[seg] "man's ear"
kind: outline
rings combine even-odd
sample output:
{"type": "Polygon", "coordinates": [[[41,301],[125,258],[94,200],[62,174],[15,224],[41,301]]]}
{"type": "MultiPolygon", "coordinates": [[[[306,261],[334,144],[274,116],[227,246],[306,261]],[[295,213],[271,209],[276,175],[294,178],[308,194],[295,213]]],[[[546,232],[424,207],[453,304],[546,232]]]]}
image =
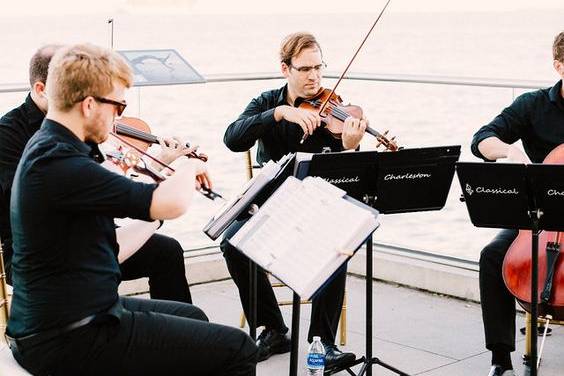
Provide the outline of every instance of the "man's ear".
{"type": "Polygon", "coordinates": [[[42,96],[45,94],[45,87],[46,87],[45,83],[44,83],[40,81],[36,81],[33,85],[32,89],[37,95],[42,96]]]}
{"type": "Polygon", "coordinates": [[[82,115],[86,118],[88,118],[92,116],[94,109],[94,100],[92,97],[88,97],[81,101],[80,103],[80,107],[82,115]]]}
{"type": "Polygon", "coordinates": [[[290,67],[284,62],[282,62],[280,68],[281,72],[285,78],[287,78],[290,72],[289,73],[290,67]]]}
{"type": "Polygon", "coordinates": [[[557,60],[554,60],[553,62],[553,66],[556,71],[557,71],[560,76],[564,78],[564,63],[557,60]]]}

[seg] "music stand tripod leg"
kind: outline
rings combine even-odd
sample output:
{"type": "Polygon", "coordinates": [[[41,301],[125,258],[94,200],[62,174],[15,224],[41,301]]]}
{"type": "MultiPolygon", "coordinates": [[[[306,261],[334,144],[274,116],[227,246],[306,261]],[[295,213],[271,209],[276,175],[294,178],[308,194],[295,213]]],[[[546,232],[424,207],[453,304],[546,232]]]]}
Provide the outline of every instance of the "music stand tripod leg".
{"type": "Polygon", "coordinates": [[[366,240],[366,351],[366,357],[365,362],[358,375],[359,376],[366,374],[368,376],[372,376],[372,365],[375,364],[385,368],[401,376],[411,376],[409,375],[382,361],[376,357],[372,357],[372,333],[373,329],[372,325],[373,307],[372,293],[373,273],[373,246],[372,235],[366,240]]]}
{"type": "MultiPolygon", "coordinates": [[[[257,264],[250,259],[249,260],[249,302],[250,306],[249,313],[249,317],[247,318],[249,326],[249,334],[253,341],[256,341],[256,335],[257,313],[257,264]]],[[[256,373],[256,368],[253,372],[254,376],[256,373]]]]}

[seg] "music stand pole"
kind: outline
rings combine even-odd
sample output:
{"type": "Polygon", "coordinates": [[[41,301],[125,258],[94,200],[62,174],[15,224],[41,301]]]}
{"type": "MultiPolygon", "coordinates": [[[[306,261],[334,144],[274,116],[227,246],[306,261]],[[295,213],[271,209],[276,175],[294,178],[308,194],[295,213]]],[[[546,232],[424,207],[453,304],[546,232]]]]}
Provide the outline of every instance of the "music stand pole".
{"type": "Polygon", "coordinates": [[[297,371],[299,343],[299,331],[300,309],[301,300],[299,296],[293,291],[292,315],[291,334],[291,344],[290,365],[290,369],[289,376],[297,376],[297,371]]]}
{"type": "Polygon", "coordinates": [[[377,364],[401,376],[411,376],[409,375],[382,361],[376,357],[372,357],[372,334],[373,328],[372,324],[373,310],[372,287],[373,279],[372,281],[373,273],[373,248],[372,235],[366,240],[366,351],[366,360],[358,375],[359,376],[366,374],[368,376],[372,376],[372,364],[377,364]]]}
{"type": "Polygon", "coordinates": [[[539,208],[530,212],[530,214],[532,221],[532,243],[531,266],[531,322],[530,326],[531,334],[531,352],[529,361],[530,363],[531,376],[537,376],[537,346],[538,324],[537,320],[538,314],[538,246],[539,224],[540,217],[542,216],[542,212],[539,208]]]}

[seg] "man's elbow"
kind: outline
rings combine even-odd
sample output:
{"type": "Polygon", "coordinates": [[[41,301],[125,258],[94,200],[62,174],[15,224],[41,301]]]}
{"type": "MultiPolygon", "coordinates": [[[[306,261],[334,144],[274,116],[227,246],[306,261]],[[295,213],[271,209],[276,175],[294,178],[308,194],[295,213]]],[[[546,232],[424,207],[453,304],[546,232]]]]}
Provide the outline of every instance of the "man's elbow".
{"type": "Polygon", "coordinates": [[[244,145],[240,142],[237,139],[227,132],[226,132],[223,139],[224,144],[226,145],[228,149],[234,152],[243,152],[249,149],[249,148],[244,145]]]}

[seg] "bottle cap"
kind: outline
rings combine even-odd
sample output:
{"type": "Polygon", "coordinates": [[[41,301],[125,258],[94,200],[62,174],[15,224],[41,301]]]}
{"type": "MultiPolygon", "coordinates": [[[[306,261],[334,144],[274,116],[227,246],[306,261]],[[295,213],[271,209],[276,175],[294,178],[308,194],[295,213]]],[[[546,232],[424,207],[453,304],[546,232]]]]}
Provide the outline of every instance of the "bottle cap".
{"type": "Polygon", "coordinates": [[[321,337],[319,336],[314,336],[313,339],[313,341],[320,341],[321,339],[321,337]]]}

